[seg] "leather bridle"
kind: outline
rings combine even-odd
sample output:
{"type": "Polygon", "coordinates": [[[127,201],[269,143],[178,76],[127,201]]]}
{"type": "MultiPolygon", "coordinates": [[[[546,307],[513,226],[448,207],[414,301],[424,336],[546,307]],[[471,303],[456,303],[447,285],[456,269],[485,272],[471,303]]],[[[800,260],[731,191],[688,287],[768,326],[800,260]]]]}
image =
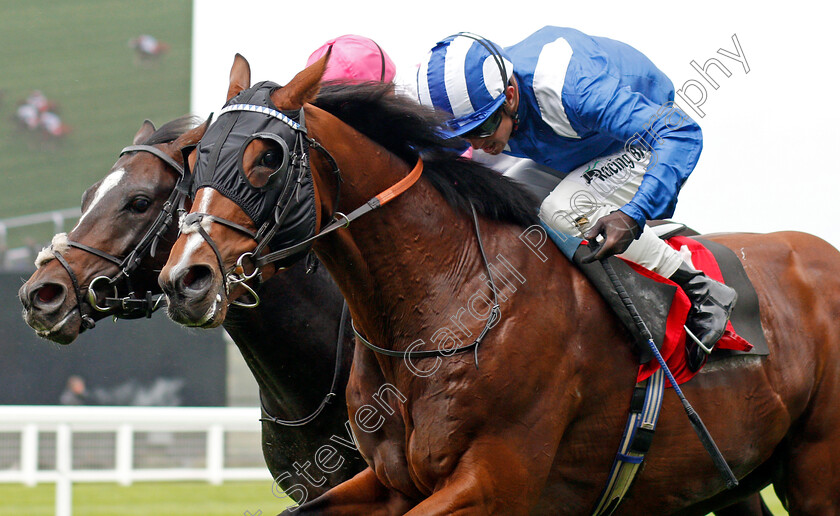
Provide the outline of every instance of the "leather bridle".
{"type": "Polygon", "coordinates": [[[184,167],[163,151],[151,145],[133,145],[123,148],[119,156],[134,152],[147,152],[159,158],[178,173],[176,184],[157,217],[141,239],[125,257],[119,257],[93,247],[68,239],[67,244],[71,247],[87,252],[116,265],[118,272],[112,276],[102,275],[93,279],[87,287],[87,304],[82,303],[82,287],[69,264],[59,251],[52,246],[52,253],[67,272],[70,278],[76,297],[83,329],[92,329],[95,325],[91,310],[122,319],[148,318],[165,303],[165,296],[148,291],[138,297],[132,283],[131,276],[147,256],[155,257],[158,243],[172,227],[175,208],[182,200],[185,193],[177,187],[184,178],[184,167]],[[113,287],[114,295],[100,300],[96,297],[95,284],[107,281],[106,287],[113,287]],[[127,284],[129,292],[123,296],[119,295],[118,284],[127,284]]]}
{"type": "MultiPolygon", "coordinates": [[[[315,239],[349,223],[345,215],[335,210],[330,219],[331,223],[310,238],[280,250],[263,254],[286,220],[292,200],[299,195],[302,179],[305,175],[312,176],[308,151],[315,148],[330,165],[337,182],[336,193],[333,206],[337,207],[340,201],[342,180],[341,173],[336,161],[324,147],[308,135],[302,108],[299,113],[299,123],[279,111],[263,106],[248,104],[233,104],[221,109],[216,119],[229,112],[256,113],[279,120],[294,131],[295,142],[291,151],[289,170],[281,186],[281,192],[274,205],[271,218],[263,223],[256,232],[242,225],[219,216],[196,212],[184,215],[180,222],[181,233],[195,231],[203,238],[213,251],[224,279],[225,292],[228,296],[233,286],[242,285],[252,297],[253,302],[229,301],[234,305],[249,308],[257,307],[260,301],[258,293],[246,283],[257,276],[259,282],[262,267],[293,256],[307,254],[315,239]],[[240,255],[232,267],[226,267],[218,246],[202,225],[203,221],[220,224],[241,233],[256,242],[254,249],[240,255]],[[255,265],[252,273],[246,273],[244,263],[247,258],[255,265]],[[331,227],[337,220],[342,222],[335,227],[331,227]]],[[[315,200],[315,208],[320,209],[320,202],[315,200]]],[[[275,266],[278,270],[283,268],[275,266]]]]}

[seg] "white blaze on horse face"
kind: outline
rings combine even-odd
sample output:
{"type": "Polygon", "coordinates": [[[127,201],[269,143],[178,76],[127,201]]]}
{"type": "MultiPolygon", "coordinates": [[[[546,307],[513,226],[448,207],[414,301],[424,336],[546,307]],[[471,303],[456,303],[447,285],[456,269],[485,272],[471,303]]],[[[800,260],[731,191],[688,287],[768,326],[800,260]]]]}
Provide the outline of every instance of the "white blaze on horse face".
{"type": "Polygon", "coordinates": [[[97,189],[94,197],[87,209],[82,215],[74,228],[74,230],[79,227],[88,214],[90,214],[102,198],[111,190],[119,184],[125,173],[125,169],[121,168],[116,170],[105,177],[97,189]]]}
{"type": "MultiPolygon", "coordinates": [[[[198,232],[194,232],[189,235],[180,258],[174,267],[171,268],[170,277],[178,277],[180,272],[187,267],[192,255],[204,241],[203,237],[198,232]]],[[[198,212],[203,213],[207,213],[210,204],[215,191],[209,188],[202,188],[196,195],[196,201],[199,205],[198,212]]],[[[211,226],[203,226],[208,235],[211,233],[211,226]]],[[[219,272],[223,274],[224,270],[219,272]]]]}

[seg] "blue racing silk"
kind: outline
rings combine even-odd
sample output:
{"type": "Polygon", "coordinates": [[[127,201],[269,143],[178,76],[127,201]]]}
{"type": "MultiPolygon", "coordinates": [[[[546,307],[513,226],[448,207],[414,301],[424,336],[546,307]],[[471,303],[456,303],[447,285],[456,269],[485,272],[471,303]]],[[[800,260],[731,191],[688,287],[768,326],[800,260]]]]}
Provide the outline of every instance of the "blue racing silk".
{"type": "Polygon", "coordinates": [[[679,190],[696,165],[702,148],[702,134],[699,126],[674,104],[674,88],[672,82],[643,54],[626,44],[606,38],[589,36],[573,29],[548,26],[541,29],[524,40],[505,49],[514,64],[514,75],[518,83],[520,124],[509,140],[505,153],[517,157],[530,158],[565,175],[589,161],[638,145],[651,153],[651,159],[638,192],[621,210],[643,226],[646,220],[673,216],[679,190]]]}

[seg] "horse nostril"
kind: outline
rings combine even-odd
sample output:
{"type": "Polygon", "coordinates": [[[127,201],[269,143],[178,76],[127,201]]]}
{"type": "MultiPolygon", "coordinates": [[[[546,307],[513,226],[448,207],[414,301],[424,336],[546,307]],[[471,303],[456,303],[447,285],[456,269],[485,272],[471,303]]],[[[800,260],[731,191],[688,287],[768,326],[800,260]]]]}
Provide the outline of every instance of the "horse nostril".
{"type": "Polygon", "coordinates": [[[212,272],[209,267],[202,265],[197,265],[189,268],[186,274],[182,277],[181,281],[184,288],[197,291],[206,290],[212,282],[212,272]]]}
{"type": "Polygon", "coordinates": [[[38,305],[42,305],[49,304],[55,301],[57,297],[63,293],[63,288],[59,285],[51,283],[47,283],[36,290],[33,295],[33,304],[38,305]]]}

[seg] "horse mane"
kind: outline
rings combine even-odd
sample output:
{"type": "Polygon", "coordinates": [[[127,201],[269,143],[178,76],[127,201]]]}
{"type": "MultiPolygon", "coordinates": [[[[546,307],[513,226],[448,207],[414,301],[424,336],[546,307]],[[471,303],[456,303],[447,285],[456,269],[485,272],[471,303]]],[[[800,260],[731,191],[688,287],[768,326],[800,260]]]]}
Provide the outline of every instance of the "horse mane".
{"type": "Polygon", "coordinates": [[[527,227],[538,223],[537,212],[539,201],[520,184],[481,164],[461,157],[457,148],[463,145],[462,140],[443,137],[440,128],[445,119],[440,113],[421,105],[412,98],[393,92],[393,85],[374,82],[356,84],[327,83],[323,85],[314,104],[338,118],[408,163],[414,163],[420,153],[424,161],[423,175],[455,210],[470,216],[472,203],[479,214],[490,219],[527,227]]]}
{"type": "Polygon", "coordinates": [[[143,142],[144,145],[153,145],[172,142],[188,131],[198,126],[203,121],[200,117],[192,115],[185,115],[166,123],[158,129],[143,142]]]}

